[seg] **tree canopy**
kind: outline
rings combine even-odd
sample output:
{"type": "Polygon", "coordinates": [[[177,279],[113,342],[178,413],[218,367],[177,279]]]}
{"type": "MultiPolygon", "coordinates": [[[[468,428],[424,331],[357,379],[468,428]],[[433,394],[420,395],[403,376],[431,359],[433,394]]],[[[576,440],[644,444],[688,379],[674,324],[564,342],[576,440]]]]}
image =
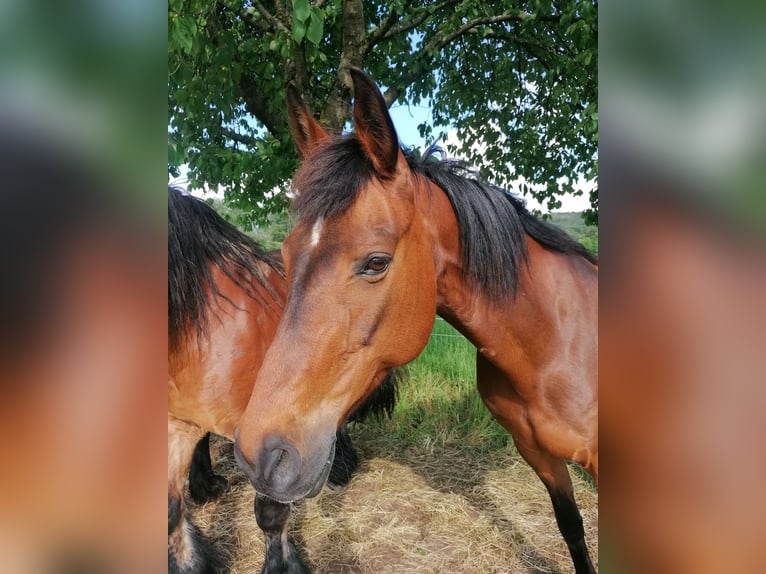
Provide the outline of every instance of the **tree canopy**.
{"type": "MultiPolygon", "coordinates": [[[[524,190],[554,210],[564,194],[580,194],[573,186],[578,179],[597,182],[598,113],[597,108],[597,1],[567,0],[297,0],[169,0],[169,172],[177,175],[179,166],[187,164],[190,187],[224,186],[227,200],[259,218],[284,208],[285,196],[271,192],[291,176],[299,162],[287,123],[285,96],[287,83],[294,83],[322,125],[337,132],[342,130],[351,116],[351,79],[347,69],[356,65],[371,75],[382,89],[387,103],[418,104],[428,99],[432,108],[432,122],[418,126],[422,137],[436,139],[452,128],[461,144],[448,151],[465,157],[503,186],[522,177],[528,184],[524,190]]],[[[597,221],[598,198],[595,184],[587,219],[597,221]]]]}

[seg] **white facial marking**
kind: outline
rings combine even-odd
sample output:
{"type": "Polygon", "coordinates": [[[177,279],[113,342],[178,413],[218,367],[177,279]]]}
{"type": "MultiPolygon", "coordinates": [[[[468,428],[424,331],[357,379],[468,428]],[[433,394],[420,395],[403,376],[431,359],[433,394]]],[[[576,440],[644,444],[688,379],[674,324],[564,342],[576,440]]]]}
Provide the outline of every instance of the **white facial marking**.
{"type": "Polygon", "coordinates": [[[311,248],[315,247],[318,243],[320,239],[322,231],[323,221],[320,217],[315,223],[312,229],[311,240],[311,248]]]}

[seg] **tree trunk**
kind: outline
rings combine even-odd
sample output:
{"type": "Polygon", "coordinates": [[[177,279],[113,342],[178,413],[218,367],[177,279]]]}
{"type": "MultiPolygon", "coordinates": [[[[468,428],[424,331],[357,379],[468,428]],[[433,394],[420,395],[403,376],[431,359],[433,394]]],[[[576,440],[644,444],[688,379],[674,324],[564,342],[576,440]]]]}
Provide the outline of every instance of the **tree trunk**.
{"type": "Polygon", "coordinates": [[[365,24],[362,0],[343,0],[343,50],[341,54],[335,82],[322,114],[322,121],[331,131],[340,132],[351,115],[351,93],[352,83],[349,72],[351,66],[362,67],[368,41],[365,34],[365,24]]]}

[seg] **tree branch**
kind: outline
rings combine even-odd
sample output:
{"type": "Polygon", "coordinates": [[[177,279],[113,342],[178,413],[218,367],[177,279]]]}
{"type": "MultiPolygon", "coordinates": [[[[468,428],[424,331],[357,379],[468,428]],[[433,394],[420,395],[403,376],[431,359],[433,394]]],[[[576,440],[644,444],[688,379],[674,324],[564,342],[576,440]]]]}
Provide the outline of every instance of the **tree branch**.
{"type": "MultiPolygon", "coordinates": [[[[492,29],[484,33],[484,38],[504,41],[524,48],[526,53],[531,57],[535,58],[541,62],[546,68],[551,69],[552,67],[550,60],[550,47],[546,46],[538,41],[512,34],[505,30],[496,30],[492,29]]],[[[476,28],[469,33],[478,33],[476,28]]]]}
{"type": "Polygon", "coordinates": [[[267,10],[259,0],[253,0],[253,5],[258,11],[261,15],[269,24],[273,30],[281,30],[289,34],[290,32],[283,22],[276,17],[267,10]]]}
{"type": "Polygon", "coordinates": [[[291,28],[292,10],[292,0],[275,0],[274,4],[276,13],[276,19],[282,23],[288,28],[291,28]]]}
{"type": "Polygon", "coordinates": [[[305,52],[305,50],[302,44],[296,44],[293,53],[294,58],[291,62],[289,58],[285,67],[285,82],[294,81],[299,91],[303,92],[311,88],[305,52]]]}
{"type": "Polygon", "coordinates": [[[420,53],[439,50],[457,38],[480,25],[493,24],[511,21],[515,21],[520,22],[528,19],[532,16],[523,12],[517,12],[509,13],[493,16],[487,16],[474,19],[464,24],[449,34],[440,39],[436,36],[430,43],[423,47],[420,53]]]}
{"type": "Polygon", "coordinates": [[[417,27],[427,19],[443,9],[453,5],[461,3],[464,0],[447,0],[435,6],[432,12],[425,9],[415,16],[392,27],[383,34],[375,43],[388,39],[413,29],[417,27]]]}
{"type": "Polygon", "coordinates": [[[222,127],[221,130],[221,134],[226,138],[235,142],[236,143],[240,143],[245,145],[252,149],[255,148],[256,144],[259,142],[258,138],[253,137],[246,134],[241,134],[232,130],[228,128],[222,127]]]}
{"type": "MultiPolygon", "coordinates": [[[[396,10],[392,9],[380,25],[371,31],[368,40],[368,50],[377,44],[382,39],[395,23],[399,16],[399,14],[396,10]]],[[[409,1],[407,1],[404,6],[405,10],[409,5],[409,1]]]]}
{"type": "Polygon", "coordinates": [[[271,134],[277,137],[287,132],[288,128],[286,119],[282,114],[278,114],[269,108],[268,103],[268,99],[262,90],[259,83],[250,76],[243,74],[240,80],[239,85],[245,104],[247,111],[258,119],[267,129],[271,134]]]}
{"type": "Polygon", "coordinates": [[[525,12],[515,11],[499,15],[479,17],[465,23],[448,34],[441,36],[436,34],[430,42],[422,47],[416,56],[413,63],[409,68],[402,81],[395,85],[389,87],[384,94],[385,103],[390,107],[404,90],[429,71],[428,64],[433,57],[433,53],[440,50],[453,41],[480,25],[495,24],[510,21],[523,21],[533,17],[525,12]]]}
{"type": "Polygon", "coordinates": [[[269,23],[263,18],[259,19],[254,17],[252,11],[249,11],[253,9],[245,9],[243,8],[238,11],[239,16],[243,21],[261,32],[267,32],[273,30],[269,23]]]}

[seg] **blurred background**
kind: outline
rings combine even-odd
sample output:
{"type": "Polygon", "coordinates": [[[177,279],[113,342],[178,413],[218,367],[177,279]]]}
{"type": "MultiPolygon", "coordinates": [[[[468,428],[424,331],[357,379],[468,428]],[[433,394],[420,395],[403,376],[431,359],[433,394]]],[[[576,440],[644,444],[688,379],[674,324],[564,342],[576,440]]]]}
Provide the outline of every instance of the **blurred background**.
{"type": "Polygon", "coordinates": [[[766,268],[764,249],[766,142],[766,41],[763,4],[743,1],[727,3],[650,0],[646,2],[611,2],[600,5],[600,227],[602,272],[600,290],[600,433],[604,447],[600,502],[601,568],[603,572],[758,572],[766,561],[760,519],[766,506],[759,484],[765,467],[760,452],[766,432],[765,402],[766,268]]]}
{"type": "Polygon", "coordinates": [[[166,230],[163,186],[166,180],[166,6],[154,2],[78,1],[62,3],[4,0],[0,4],[0,264],[0,448],[3,460],[0,475],[0,555],[4,572],[156,572],[164,569],[164,478],[167,458],[164,433],[166,342],[166,230]]]}
{"type": "MultiPolygon", "coordinates": [[[[146,0],[49,2],[4,0],[0,2],[0,269],[0,442],[3,460],[0,476],[0,555],[7,572],[151,572],[163,569],[166,448],[164,433],[166,341],[166,253],[164,185],[167,180],[167,6],[146,0]]],[[[766,385],[766,269],[764,251],[766,136],[766,37],[762,2],[616,1],[599,6],[600,210],[602,427],[605,463],[601,483],[601,572],[759,572],[766,563],[762,531],[766,385]]]]}

